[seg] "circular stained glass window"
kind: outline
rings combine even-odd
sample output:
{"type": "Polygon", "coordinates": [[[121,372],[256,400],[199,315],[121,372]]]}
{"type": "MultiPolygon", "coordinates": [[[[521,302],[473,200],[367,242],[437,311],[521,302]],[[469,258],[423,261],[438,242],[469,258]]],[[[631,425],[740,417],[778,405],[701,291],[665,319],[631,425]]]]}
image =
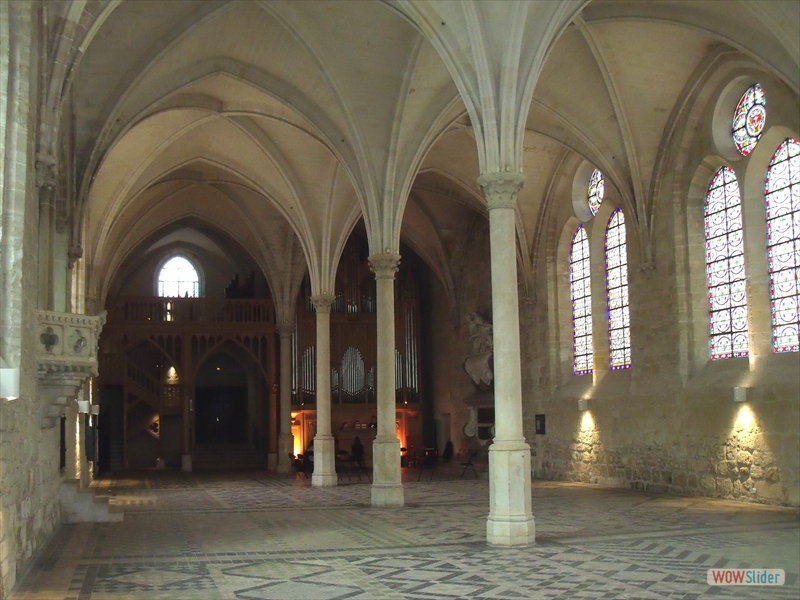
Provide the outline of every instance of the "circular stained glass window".
{"type": "Polygon", "coordinates": [[[732,126],[732,134],[734,142],[738,150],[743,156],[747,156],[752,152],[760,138],[764,128],[766,116],[766,99],[760,84],[755,84],[746,91],[740,100],[735,111],[732,126]]]}
{"type": "Polygon", "coordinates": [[[599,170],[595,169],[591,176],[588,191],[588,204],[592,215],[596,215],[602,202],[604,195],[604,176],[599,170]]]}

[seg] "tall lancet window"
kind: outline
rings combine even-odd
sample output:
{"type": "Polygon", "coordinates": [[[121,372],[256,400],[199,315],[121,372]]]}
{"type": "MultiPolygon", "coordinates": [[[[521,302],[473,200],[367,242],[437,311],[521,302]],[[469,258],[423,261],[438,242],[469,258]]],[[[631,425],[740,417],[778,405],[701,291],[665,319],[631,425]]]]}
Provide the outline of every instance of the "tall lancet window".
{"type": "Polygon", "coordinates": [[[743,238],[741,205],[739,187],[735,173],[729,167],[722,167],[715,174],[709,186],[705,203],[705,230],[710,329],[710,355],[712,359],[719,359],[748,356],[749,349],[747,296],[745,282],[744,243],[743,238]]]}
{"type": "Polygon", "coordinates": [[[798,335],[800,331],[800,139],[786,139],[777,149],[770,163],[765,184],[765,197],[767,232],[767,247],[770,283],[773,352],[798,352],[798,335]]]}
{"type": "Polygon", "coordinates": [[[584,227],[580,225],[573,236],[570,254],[570,293],[572,305],[573,330],[574,372],[577,376],[593,372],[593,351],[590,268],[588,239],[584,227]]]}
{"type": "Polygon", "coordinates": [[[166,262],[163,266],[159,274],[158,283],[158,295],[162,297],[199,297],[199,276],[197,270],[186,258],[179,256],[175,256],[166,262]]]}
{"type": "Polygon", "coordinates": [[[624,214],[620,209],[616,209],[609,220],[605,238],[607,307],[609,344],[610,354],[610,369],[615,370],[631,368],[630,319],[628,293],[628,275],[626,233],[624,214]]]}

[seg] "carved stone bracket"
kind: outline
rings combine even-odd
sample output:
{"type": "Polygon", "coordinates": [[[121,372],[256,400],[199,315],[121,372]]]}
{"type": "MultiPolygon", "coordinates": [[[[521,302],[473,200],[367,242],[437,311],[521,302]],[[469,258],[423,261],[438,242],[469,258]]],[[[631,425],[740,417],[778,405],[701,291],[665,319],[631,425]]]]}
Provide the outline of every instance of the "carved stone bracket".
{"type": "Polygon", "coordinates": [[[37,374],[39,382],[39,395],[41,399],[41,427],[46,428],[53,427],[64,412],[64,408],[69,400],[76,398],[85,382],[98,374],[98,339],[106,320],[106,312],[93,316],[45,311],[37,311],[38,327],[36,343],[37,357],[37,374]]]}
{"type": "Polygon", "coordinates": [[[72,269],[77,261],[83,256],[83,248],[78,245],[73,245],[68,251],[68,268],[72,269]]]}

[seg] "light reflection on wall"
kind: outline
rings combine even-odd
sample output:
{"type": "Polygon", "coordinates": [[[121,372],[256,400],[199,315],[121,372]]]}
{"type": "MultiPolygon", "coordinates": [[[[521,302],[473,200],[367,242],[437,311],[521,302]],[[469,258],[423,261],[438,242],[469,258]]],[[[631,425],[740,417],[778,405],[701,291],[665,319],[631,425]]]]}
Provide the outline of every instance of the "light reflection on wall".
{"type": "Polygon", "coordinates": [[[734,425],[734,432],[743,432],[745,433],[750,432],[758,428],[757,420],[749,405],[743,404],[739,410],[734,425]]]}
{"type": "Polygon", "coordinates": [[[176,370],[174,366],[172,366],[167,370],[166,377],[166,383],[171,385],[180,383],[178,375],[176,370]]]}
{"type": "Polygon", "coordinates": [[[581,433],[584,434],[594,431],[595,427],[594,420],[590,411],[588,410],[583,411],[581,421],[581,433]]]}

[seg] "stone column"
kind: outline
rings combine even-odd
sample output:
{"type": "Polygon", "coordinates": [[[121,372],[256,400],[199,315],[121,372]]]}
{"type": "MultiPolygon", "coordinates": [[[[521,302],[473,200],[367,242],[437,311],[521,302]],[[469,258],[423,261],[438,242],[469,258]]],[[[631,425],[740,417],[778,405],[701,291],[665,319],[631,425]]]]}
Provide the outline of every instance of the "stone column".
{"type": "Polygon", "coordinates": [[[317,422],[316,433],[314,440],[314,469],[312,477],[312,485],[323,487],[337,485],[337,476],[335,470],[335,456],[334,439],[331,433],[331,394],[330,327],[330,311],[336,296],[329,294],[321,294],[310,297],[316,309],[316,411],[317,422]]]}
{"type": "Polygon", "coordinates": [[[516,223],[516,197],[524,182],[522,174],[502,172],[482,175],[478,181],[485,194],[489,210],[494,348],[494,372],[495,436],[489,452],[490,480],[490,512],[487,522],[487,540],[490,544],[507,546],[532,544],[535,538],[535,524],[531,509],[531,463],[530,448],[524,439],[522,427],[521,372],[517,270],[516,223]]]}
{"type": "Polygon", "coordinates": [[[291,354],[292,337],[295,327],[293,323],[282,323],[277,327],[280,339],[280,348],[279,383],[280,389],[279,412],[278,463],[278,473],[288,473],[291,469],[291,464],[289,454],[294,454],[294,440],[291,428],[291,377],[292,373],[291,354]]]}
{"type": "Polygon", "coordinates": [[[79,434],[80,436],[78,417],[77,404],[74,399],[69,399],[64,409],[65,423],[65,440],[66,450],[65,457],[66,461],[65,468],[65,477],[68,479],[80,479],[80,455],[79,434]]]}
{"type": "Polygon", "coordinates": [[[395,371],[395,327],[394,278],[399,266],[400,256],[392,253],[369,256],[370,269],[375,273],[377,285],[377,415],[378,421],[377,434],[373,444],[373,481],[371,493],[371,506],[402,506],[404,502],[404,494],[401,481],[400,460],[400,442],[396,436],[395,371]]]}

